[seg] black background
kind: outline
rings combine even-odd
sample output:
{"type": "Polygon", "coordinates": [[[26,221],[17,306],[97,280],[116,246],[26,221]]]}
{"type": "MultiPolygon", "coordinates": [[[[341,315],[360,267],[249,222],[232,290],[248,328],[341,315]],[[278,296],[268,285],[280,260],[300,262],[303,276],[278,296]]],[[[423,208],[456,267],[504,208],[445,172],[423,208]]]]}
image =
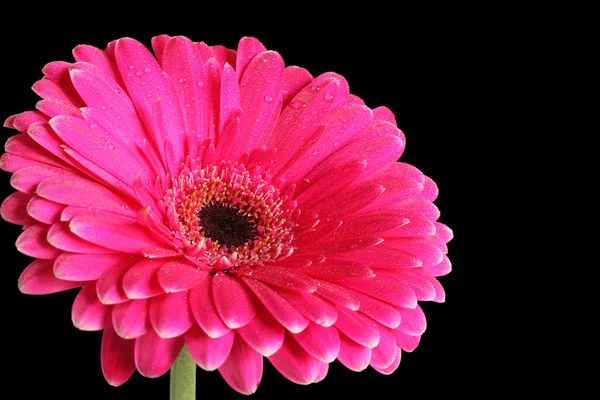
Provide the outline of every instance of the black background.
{"type": "MultiPolygon", "coordinates": [[[[285,30],[270,32],[254,29],[235,31],[208,31],[194,28],[202,24],[170,25],[155,24],[148,28],[125,26],[110,20],[101,25],[71,27],[66,20],[61,25],[50,21],[46,25],[24,24],[18,31],[4,24],[1,33],[5,40],[2,51],[3,92],[0,119],[33,108],[38,98],[29,88],[41,75],[41,68],[48,62],[57,60],[72,61],[71,49],[78,44],[89,44],[103,48],[109,41],[129,35],[149,46],[151,37],[162,33],[186,35],[193,40],[235,48],[241,36],[255,36],[269,49],[281,53],[287,65],[298,65],[308,69],[315,76],[328,71],[340,72],[348,81],[352,92],[365,100],[370,108],[385,105],[395,113],[399,126],[407,136],[407,147],[401,160],[413,164],[436,181],[441,191],[436,204],[441,210],[441,221],[452,227],[456,236],[449,245],[449,255],[454,268],[452,273],[440,279],[447,291],[447,302],[443,304],[427,303],[422,305],[428,318],[428,327],[418,348],[412,353],[404,353],[400,367],[390,376],[381,375],[370,368],[360,373],[351,372],[336,361],[331,364],[328,376],[318,384],[299,386],[286,381],[266,360],[262,382],[253,398],[323,397],[330,394],[338,396],[366,394],[376,398],[390,395],[394,398],[430,398],[464,394],[471,385],[472,365],[468,362],[471,351],[468,347],[469,330],[465,324],[471,308],[466,305],[465,217],[467,200],[463,188],[463,166],[468,165],[467,137],[472,130],[472,111],[466,104],[477,62],[459,27],[449,24],[440,26],[433,22],[409,28],[400,25],[392,33],[384,34],[368,31],[321,29],[285,30]]],[[[139,398],[168,399],[169,374],[157,379],[142,378],[137,372],[123,387],[113,388],[105,382],[100,369],[100,332],[81,332],[72,326],[70,318],[71,306],[76,290],[45,296],[25,296],[17,290],[17,278],[30,260],[17,252],[13,245],[21,229],[0,220],[3,248],[0,281],[5,314],[2,324],[4,335],[3,365],[5,382],[22,393],[24,398],[56,397],[66,399],[108,398],[117,400],[139,398]]],[[[198,398],[236,399],[243,398],[227,386],[217,372],[209,373],[198,369],[198,398]]],[[[9,184],[10,173],[0,172],[1,199],[14,191],[9,184]]],[[[17,132],[3,128],[5,138],[17,132]]]]}

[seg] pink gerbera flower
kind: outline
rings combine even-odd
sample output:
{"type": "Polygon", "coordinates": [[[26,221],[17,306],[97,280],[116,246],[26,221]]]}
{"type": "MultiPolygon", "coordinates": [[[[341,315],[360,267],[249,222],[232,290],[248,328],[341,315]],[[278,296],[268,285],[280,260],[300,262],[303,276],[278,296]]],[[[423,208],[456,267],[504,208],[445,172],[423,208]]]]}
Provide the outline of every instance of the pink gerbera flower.
{"type": "Polygon", "coordinates": [[[384,107],[371,109],[351,93],[344,78],[332,72],[313,78],[304,68],[285,66],[281,56],[252,38],[242,38],[236,51],[164,35],[152,39],[153,54],[137,41],[126,37],[110,43],[105,50],[84,45],[74,48],[75,63],[52,62],[43,69],[44,77],[32,87],[41,98],[36,109],[10,117],[4,125],[20,132],[7,141],[0,168],[13,174],[11,184],[17,190],[1,204],[2,218],[25,228],[15,244],[22,253],[35,258],[19,278],[19,289],[25,294],[46,294],[81,287],[72,308],[73,324],[81,330],[103,330],[101,361],[103,374],[111,385],[121,385],[137,370],[147,378],[166,374],[185,345],[198,366],[206,370],[218,370],[228,384],[239,393],[254,393],[262,377],[264,357],[289,381],[304,385],[322,380],[335,359],[354,372],[370,367],[387,375],[399,366],[402,351],[414,350],[427,325],[418,301],[444,301],[444,290],[436,278],[450,272],[446,243],[452,238],[451,230],[437,221],[436,184],[414,167],[398,161],[406,143],[391,111],[384,107]]]}

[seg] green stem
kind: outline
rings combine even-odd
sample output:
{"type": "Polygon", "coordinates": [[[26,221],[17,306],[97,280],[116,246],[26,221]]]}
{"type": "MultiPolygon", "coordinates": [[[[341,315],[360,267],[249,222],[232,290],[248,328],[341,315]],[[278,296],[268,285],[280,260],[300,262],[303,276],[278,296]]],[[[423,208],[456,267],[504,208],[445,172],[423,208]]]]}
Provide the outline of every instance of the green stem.
{"type": "Polygon", "coordinates": [[[195,400],[196,376],[196,365],[193,359],[192,359],[186,346],[184,346],[176,361],[171,368],[170,373],[170,400],[195,400]]]}

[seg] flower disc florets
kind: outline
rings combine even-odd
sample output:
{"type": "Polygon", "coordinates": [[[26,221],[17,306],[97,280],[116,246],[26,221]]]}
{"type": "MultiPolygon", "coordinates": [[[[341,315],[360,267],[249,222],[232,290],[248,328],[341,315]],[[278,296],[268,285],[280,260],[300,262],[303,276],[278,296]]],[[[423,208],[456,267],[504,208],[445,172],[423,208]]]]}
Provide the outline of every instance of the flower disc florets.
{"type": "Polygon", "coordinates": [[[295,202],[286,202],[286,197],[281,195],[279,189],[272,184],[270,177],[258,168],[250,172],[241,163],[221,162],[220,164],[194,168],[182,167],[179,174],[172,182],[172,186],[167,192],[164,199],[170,226],[178,242],[185,250],[186,255],[213,269],[226,269],[244,264],[275,259],[290,254],[293,250],[290,246],[294,224],[292,217],[295,207],[295,202]]]}

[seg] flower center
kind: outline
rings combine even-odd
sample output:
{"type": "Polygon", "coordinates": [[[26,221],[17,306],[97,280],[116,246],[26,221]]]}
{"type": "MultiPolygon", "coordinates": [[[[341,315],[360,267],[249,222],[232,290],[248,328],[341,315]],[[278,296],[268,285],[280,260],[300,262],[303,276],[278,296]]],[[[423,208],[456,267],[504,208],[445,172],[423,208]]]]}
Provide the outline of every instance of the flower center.
{"type": "Polygon", "coordinates": [[[254,221],[237,208],[221,203],[216,203],[203,206],[198,214],[200,228],[205,237],[223,246],[230,247],[238,247],[253,240],[256,234],[256,225],[254,221]]]}
{"type": "Polygon", "coordinates": [[[173,179],[171,188],[167,190],[163,203],[167,209],[167,217],[176,246],[184,251],[187,257],[198,261],[198,265],[210,268],[234,268],[242,264],[248,264],[285,257],[292,253],[292,230],[296,225],[293,221],[296,214],[296,203],[281,195],[279,188],[271,182],[271,178],[259,168],[249,171],[241,164],[227,162],[201,167],[192,162],[189,166],[182,167],[177,178],[173,179]]]}

